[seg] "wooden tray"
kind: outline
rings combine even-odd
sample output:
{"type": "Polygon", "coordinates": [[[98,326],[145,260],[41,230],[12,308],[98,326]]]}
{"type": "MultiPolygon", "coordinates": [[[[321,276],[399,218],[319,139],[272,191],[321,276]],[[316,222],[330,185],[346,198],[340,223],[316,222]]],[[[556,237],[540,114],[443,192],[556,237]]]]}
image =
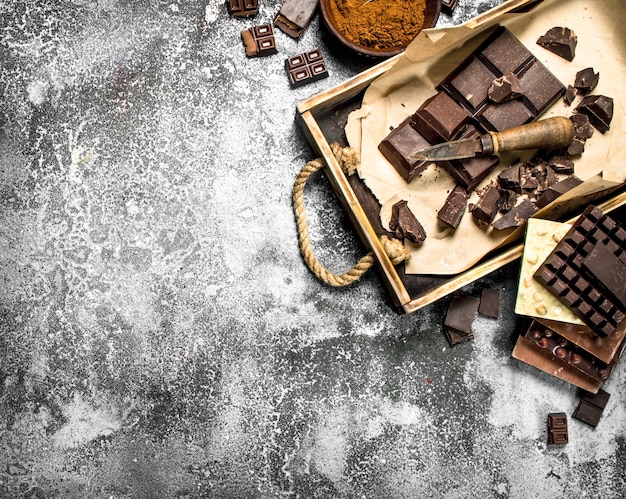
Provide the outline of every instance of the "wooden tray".
{"type": "MultiPolygon", "coordinates": [[[[363,94],[370,83],[391,68],[400,55],[386,60],[350,79],[302,102],[297,107],[296,120],[314,151],[323,158],[327,165],[325,171],[333,189],[339,198],[363,244],[372,251],[377,261],[381,276],[399,312],[411,313],[441,298],[521,257],[524,243],[518,242],[492,252],[468,270],[452,276],[405,274],[403,264],[394,267],[378,239],[383,234],[394,236],[382,228],[379,216],[380,204],[357,175],[346,176],[333,155],[330,144],[337,142],[343,146],[347,145],[344,128],[349,114],[360,107],[363,94]]],[[[621,185],[599,199],[586,199],[588,203],[595,202],[605,213],[619,209],[621,219],[626,219],[626,185],[621,185]]],[[[528,0],[510,0],[465,24],[471,27],[477,27],[497,16],[528,4],[528,0]]],[[[576,218],[576,213],[570,213],[569,219],[564,221],[571,221],[576,218]]]]}

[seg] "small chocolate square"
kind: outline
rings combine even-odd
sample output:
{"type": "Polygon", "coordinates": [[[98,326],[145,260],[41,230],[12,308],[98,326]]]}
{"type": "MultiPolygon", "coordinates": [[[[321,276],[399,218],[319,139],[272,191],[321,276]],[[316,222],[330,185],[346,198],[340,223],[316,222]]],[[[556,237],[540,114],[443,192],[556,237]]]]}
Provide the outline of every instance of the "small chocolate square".
{"type": "Polygon", "coordinates": [[[429,141],[435,143],[443,141],[448,141],[463,128],[469,118],[468,113],[455,101],[450,96],[440,90],[437,94],[426,100],[414,114],[412,117],[414,127],[429,141]]]}
{"type": "Polygon", "coordinates": [[[409,156],[413,153],[428,146],[433,145],[414,129],[411,123],[411,119],[407,118],[398,126],[387,135],[379,145],[378,149],[397,171],[406,182],[410,182],[422,171],[428,166],[428,162],[410,159],[409,156]]]}
{"type": "Polygon", "coordinates": [[[498,70],[502,74],[516,72],[533,57],[532,53],[508,30],[503,30],[482,52],[482,56],[498,70]]]}
{"type": "Polygon", "coordinates": [[[500,302],[500,290],[491,288],[483,288],[481,295],[479,310],[478,311],[483,315],[490,317],[496,318],[499,316],[500,302]]]}
{"type": "Polygon", "coordinates": [[[479,299],[462,292],[455,292],[451,301],[444,320],[444,330],[448,340],[452,345],[469,340],[473,337],[472,325],[479,306],[479,299]]]}

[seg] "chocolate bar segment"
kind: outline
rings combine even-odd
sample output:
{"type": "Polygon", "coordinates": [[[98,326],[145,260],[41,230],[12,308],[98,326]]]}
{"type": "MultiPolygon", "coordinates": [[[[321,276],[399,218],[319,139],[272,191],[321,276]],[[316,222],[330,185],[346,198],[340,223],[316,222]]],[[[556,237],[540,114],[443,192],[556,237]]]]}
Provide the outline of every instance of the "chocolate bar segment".
{"type": "Polygon", "coordinates": [[[572,30],[566,27],[555,27],[551,28],[537,40],[537,44],[557,55],[569,61],[573,60],[575,56],[575,51],[577,44],[577,36],[572,30]]]}
{"type": "Polygon", "coordinates": [[[597,426],[610,397],[610,394],[601,389],[596,394],[587,392],[581,398],[577,407],[572,416],[573,417],[593,427],[597,426]]]}
{"type": "Polygon", "coordinates": [[[262,24],[264,25],[255,26],[247,30],[241,32],[241,37],[244,43],[246,54],[249,57],[263,57],[278,53],[277,52],[274,36],[274,31],[271,24],[262,24]]]}
{"type": "Polygon", "coordinates": [[[615,332],[619,324],[626,316],[626,304],[614,297],[610,289],[591,271],[583,263],[599,244],[606,246],[612,254],[616,256],[623,266],[626,262],[626,231],[617,225],[615,221],[595,206],[590,206],[581,215],[551,253],[534,274],[535,279],[539,282],[599,335],[605,337],[615,332]]]}
{"type": "MultiPolygon", "coordinates": [[[[583,261],[583,267],[589,274],[594,276],[597,280],[612,296],[617,302],[626,303],[626,247],[621,248],[614,252],[610,250],[608,245],[603,242],[599,242],[594,245],[592,250],[583,261]],[[622,255],[622,262],[617,254],[622,255]]],[[[623,244],[625,240],[622,236],[621,240],[623,244]]]]}
{"type": "Polygon", "coordinates": [[[258,12],[258,0],[228,0],[228,11],[231,16],[240,17],[246,17],[256,15],[258,12]]]}
{"type": "Polygon", "coordinates": [[[461,185],[457,185],[449,194],[444,204],[437,214],[438,218],[445,223],[455,229],[457,228],[466,210],[467,202],[469,195],[468,191],[461,185]]]}
{"type": "Polygon", "coordinates": [[[548,413],[548,444],[553,445],[565,444],[568,443],[568,428],[567,417],[565,413],[559,412],[561,413],[548,413]]]}
{"type": "Polygon", "coordinates": [[[286,59],[285,63],[285,67],[287,71],[291,88],[296,88],[319,80],[329,76],[321,51],[318,49],[314,49],[308,52],[286,59]]]}
{"type": "Polygon", "coordinates": [[[473,337],[472,325],[479,307],[480,300],[477,298],[462,292],[455,292],[451,301],[444,320],[444,330],[449,343],[453,345],[469,340],[473,337]]]}
{"type": "Polygon", "coordinates": [[[451,140],[463,127],[467,122],[469,118],[467,111],[463,108],[448,95],[441,91],[436,94],[424,102],[414,114],[412,118],[414,128],[424,136],[428,141],[435,143],[451,140]]]}
{"type": "Polygon", "coordinates": [[[428,147],[432,144],[423,137],[411,124],[411,118],[409,117],[388,134],[378,146],[379,150],[403,178],[406,182],[410,182],[421,172],[427,167],[429,163],[418,160],[410,159],[411,154],[424,148],[428,147]]]}
{"type": "Polygon", "coordinates": [[[505,29],[497,31],[480,52],[482,59],[492,66],[502,75],[509,73],[516,73],[530,61],[535,58],[531,52],[509,31],[505,29]]]}

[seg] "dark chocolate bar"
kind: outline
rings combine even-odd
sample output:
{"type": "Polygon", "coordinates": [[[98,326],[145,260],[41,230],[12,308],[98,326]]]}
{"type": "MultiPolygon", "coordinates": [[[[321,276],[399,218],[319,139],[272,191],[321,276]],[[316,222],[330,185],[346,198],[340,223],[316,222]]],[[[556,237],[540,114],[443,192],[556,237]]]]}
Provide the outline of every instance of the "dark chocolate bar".
{"type": "MultiPolygon", "coordinates": [[[[606,246],[622,266],[626,264],[626,230],[618,226],[615,221],[595,206],[589,206],[574,223],[572,227],[534,274],[535,278],[600,336],[605,337],[615,332],[619,324],[626,316],[626,304],[615,297],[612,292],[585,264],[586,259],[594,250],[598,244],[606,246]]],[[[607,264],[616,262],[610,259],[607,264]]],[[[618,265],[616,273],[621,271],[618,265]]]]}
{"type": "Polygon", "coordinates": [[[539,45],[553,53],[569,61],[573,60],[575,56],[575,51],[577,44],[577,36],[572,30],[566,27],[552,27],[545,34],[538,38],[537,43],[539,45]]]}
{"type": "Polygon", "coordinates": [[[277,52],[274,36],[274,31],[271,24],[262,24],[241,32],[241,37],[244,43],[246,54],[249,57],[263,57],[278,53],[277,52]]]}
{"type": "Polygon", "coordinates": [[[258,12],[258,0],[228,0],[228,11],[231,16],[240,17],[244,17],[256,15],[258,12]]]}
{"type": "Polygon", "coordinates": [[[610,397],[610,394],[601,389],[599,389],[597,394],[586,392],[581,398],[577,407],[572,416],[573,417],[593,427],[597,426],[610,397]]]}
{"type": "Polygon", "coordinates": [[[398,238],[405,238],[414,243],[420,243],[424,241],[426,237],[426,234],[422,226],[408,206],[407,200],[400,200],[392,206],[392,214],[389,226],[395,233],[398,238]]]}
{"type": "Polygon", "coordinates": [[[548,413],[548,444],[553,445],[564,444],[568,443],[568,428],[567,417],[565,413],[559,412],[561,413],[548,413]]]}
{"type": "Polygon", "coordinates": [[[457,185],[450,193],[441,209],[438,211],[437,215],[440,220],[452,227],[456,229],[458,226],[466,210],[467,202],[469,194],[463,186],[457,185]]]}
{"type": "Polygon", "coordinates": [[[469,340],[473,337],[472,325],[479,307],[480,300],[477,298],[462,292],[455,292],[452,297],[451,301],[444,320],[444,330],[449,343],[452,345],[469,340]]]}
{"type": "Polygon", "coordinates": [[[575,109],[579,113],[587,115],[592,125],[603,134],[607,132],[610,128],[610,124],[612,120],[614,106],[612,97],[600,95],[589,95],[584,97],[575,109]]]}
{"type": "Polygon", "coordinates": [[[496,318],[499,316],[500,302],[500,290],[492,288],[483,288],[481,294],[480,303],[478,311],[481,314],[490,317],[496,318]]]}
{"type": "Polygon", "coordinates": [[[286,59],[285,63],[285,67],[287,71],[291,88],[295,88],[310,83],[320,80],[329,76],[323,56],[320,50],[316,48],[312,50],[296,56],[286,59]]]}
{"type": "Polygon", "coordinates": [[[411,118],[409,117],[387,135],[383,141],[379,144],[378,149],[383,155],[394,167],[406,182],[410,182],[421,172],[427,167],[429,163],[423,161],[408,159],[411,154],[421,149],[428,147],[432,144],[425,139],[411,124],[411,118]]]}

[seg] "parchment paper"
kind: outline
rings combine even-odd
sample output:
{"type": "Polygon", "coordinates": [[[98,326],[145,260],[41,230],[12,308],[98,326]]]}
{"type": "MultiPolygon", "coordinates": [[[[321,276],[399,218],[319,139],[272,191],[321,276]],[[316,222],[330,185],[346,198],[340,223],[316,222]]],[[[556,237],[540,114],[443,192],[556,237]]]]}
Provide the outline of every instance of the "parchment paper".
{"type": "MultiPolygon", "coordinates": [[[[600,73],[599,84],[593,92],[614,98],[614,113],[610,130],[604,135],[596,130],[586,145],[585,152],[575,160],[575,174],[585,182],[559,198],[535,216],[550,218],[584,202],[588,202],[597,194],[626,181],[626,119],[625,112],[626,92],[626,11],[623,0],[545,0],[527,14],[505,14],[475,27],[471,22],[457,27],[425,30],[411,44],[390,70],[372,82],[365,93],[361,107],[350,115],[346,129],[349,144],[361,151],[361,163],[358,173],[381,203],[381,222],[387,228],[393,203],[404,198],[427,231],[427,239],[420,245],[405,243],[411,250],[412,258],[406,262],[405,272],[419,274],[454,274],[468,269],[492,250],[522,234],[523,228],[501,231],[477,226],[467,212],[456,231],[442,228],[435,214],[456,182],[445,170],[432,163],[423,175],[407,184],[377,149],[379,142],[428,98],[436,93],[435,86],[467,57],[488,35],[496,24],[505,25],[564,85],[573,84],[577,71],[589,67],[600,73]],[[536,39],[553,26],[568,26],[578,37],[575,59],[569,62],[537,45],[536,39]]],[[[542,117],[572,114],[580,97],[569,107],[560,98],[542,117]]],[[[520,156],[501,156],[500,165],[476,190],[493,181],[499,172],[520,156]]],[[[475,191],[469,199],[470,203],[478,201],[475,191]]]]}

